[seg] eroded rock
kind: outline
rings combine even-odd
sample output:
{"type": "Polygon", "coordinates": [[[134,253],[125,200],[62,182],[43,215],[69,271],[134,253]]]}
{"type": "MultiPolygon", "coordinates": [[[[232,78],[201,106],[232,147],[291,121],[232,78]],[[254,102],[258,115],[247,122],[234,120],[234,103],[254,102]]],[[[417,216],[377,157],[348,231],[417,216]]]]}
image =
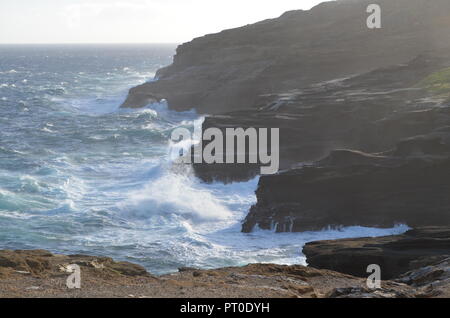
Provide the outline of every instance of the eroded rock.
{"type": "Polygon", "coordinates": [[[361,277],[368,277],[367,267],[372,264],[380,265],[382,278],[386,280],[398,277],[402,274],[409,272],[400,281],[417,287],[426,284],[442,279],[448,279],[448,258],[450,254],[450,234],[449,227],[429,227],[411,230],[402,235],[373,238],[347,239],[342,240],[314,242],[306,244],[303,250],[309,265],[316,268],[333,270],[361,277]]]}

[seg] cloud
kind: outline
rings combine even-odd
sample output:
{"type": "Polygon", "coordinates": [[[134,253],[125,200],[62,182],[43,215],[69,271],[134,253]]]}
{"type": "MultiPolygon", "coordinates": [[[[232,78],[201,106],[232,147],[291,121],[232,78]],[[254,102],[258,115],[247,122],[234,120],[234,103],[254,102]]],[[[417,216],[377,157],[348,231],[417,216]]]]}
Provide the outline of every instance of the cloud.
{"type": "Polygon", "coordinates": [[[38,0],[4,1],[0,0],[0,42],[19,43],[64,43],[145,42],[183,42],[208,33],[212,33],[278,16],[285,11],[301,8],[308,8],[322,0],[229,0],[225,1],[209,0],[57,0],[38,0]]]}
{"type": "MultiPolygon", "coordinates": [[[[144,11],[148,11],[155,7],[157,1],[139,0],[125,2],[123,1],[92,1],[86,2],[80,1],[79,3],[67,5],[63,8],[62,13],[63,16],[66,21],[68,27],[73,30],[81,28],[83,21],[95,19],[99,19],[103,15],[107,18],[119,14],[126,17],[132,16],[137,13],[144,11]]],[[[111,23],[115,22],[113,19],[111,23]]]]}

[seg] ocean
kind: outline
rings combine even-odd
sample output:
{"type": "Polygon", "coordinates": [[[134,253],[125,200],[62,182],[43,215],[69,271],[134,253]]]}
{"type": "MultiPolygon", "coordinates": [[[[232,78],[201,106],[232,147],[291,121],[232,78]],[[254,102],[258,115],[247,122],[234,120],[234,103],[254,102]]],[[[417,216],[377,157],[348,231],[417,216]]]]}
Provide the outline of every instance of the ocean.
{"type": "Polygon", "coordinates": [[[241,223],[255,199],[258,178],[248,182],[229,184],[204,184],[194,176],[189,166],[181,167],[173,163],[173,155],[181,146],[169,142],[171,131],[182,126],[191,129],[202,124],[202,118],[193,111],[180,113],[169,110],[166,103],[153,104],[139,110],[120,109],[129,88],[154,79],[156,70],[171,63],[176,45],[0,45],[0,249],[45,249],[57,253],[98,255],[141,264],[154,274],[175,272],[180,267],[212,268],[244,265],[252,263],[307,264],[301,250],[306,242],[318,240],[396,234],[406,231],[407,227],[402,225],[389,229],[354,227],[316,232],[278,234],[271,231],[256,230],[249,234],[240,233],[241,223]]]}

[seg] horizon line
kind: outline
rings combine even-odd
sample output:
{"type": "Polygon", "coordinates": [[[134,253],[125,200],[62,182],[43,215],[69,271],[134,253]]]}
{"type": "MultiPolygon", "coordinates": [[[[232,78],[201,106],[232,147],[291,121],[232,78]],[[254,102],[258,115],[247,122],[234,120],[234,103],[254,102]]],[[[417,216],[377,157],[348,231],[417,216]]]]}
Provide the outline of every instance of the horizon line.
{"type": "Polygon", "coordinates": [[[11,43],[3,42],[5,43],[0,42],[0,45],[178,45],[181,43],[185,43],[183,42],[51,42],[45,43],[47,42],[31,43],[22,42],[18,43],[10,42],[11,43]]]}

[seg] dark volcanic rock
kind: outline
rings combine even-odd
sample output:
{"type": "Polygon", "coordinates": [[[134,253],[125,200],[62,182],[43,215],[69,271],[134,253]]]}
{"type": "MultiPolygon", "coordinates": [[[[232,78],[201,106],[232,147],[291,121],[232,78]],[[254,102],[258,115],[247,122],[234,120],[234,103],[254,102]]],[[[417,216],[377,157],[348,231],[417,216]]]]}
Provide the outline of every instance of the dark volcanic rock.
{"type": "MultiPolygon", "coordinates": [[[[278,232],[293,231],[318,230],[330,226],[334,227],[356,225],[389,227],[399,223],[405,223],[411,226],[450,224],[449,202],[450,178],[450,108],[447,100],[411,83],[412,74],[422,79],[450,64],[450,58],[421,56],[407,64],[375,71],[348,79],[311,88],[306,95],[304,91],[282,104],[274,120],[265,122],[260,112],[254,122],[280,125],[280,160],[282,168],[286,170],[275,175],[261,177],[257,192],[258,203],[252,208],[243,225],[243,232],[249,232],[257,225],[264,229],[275,228],[278,232]],[[295,162],[309,162],[314,162],[295,166],[295,162]],[[343,147],[356,150],[335,150],[343,147]],[[387,91],[384,85],[391,86],[387,91]]],[[[204,165],[193,165],[197,174],[206,180],[223,178],[232,167],[217,165],[205,169],[204,165]]],[[[215,124],[226,122],[238,122],[237,118],[217,119],[215,124]]],[[[241,122],[248,122],[250,116],[241,122]]]]}
{"type": "Polygon", "coordinates": [[[349,239],[308,243],[304,248],[303,252],[307,257],[307,261],[310,266],[321,269],[327,269],[361,277],[368,277],[367,270],[368,265],[376,264],[381,267],[382,280],[395,278],[407,272],[399,281],[419,287],[441,280],[448,279],[449,268],[448,261],[442,262],[450,256],[450,227],[430,227],[412,230],[402,235],[374,238],[349,239]]]}
{"type": "MultiPolygon", "coordinates": [[[[418,287],[423,290],[422,295],[429,297],[441,297],[450,298],[450,258],[447,258],[442,261],[417,269],[411,271],[401,276],[397,281],[401,283],[404,283],[414,287],[418,287]]],[[[443,258],[438,256],[437,256],[437,258],[443,258]]],[[[423,263],[422,261],[417,263],[423,263]]]]}
{"type": "MultiPolygon", "coordinates": [[[[435,225],[450,225],[450,159],[437,159],[433,162],[422,159],[412,159],[396,162],[396,158],[388,158],[382,163],[383,158],[375,157],[372,164],[364,164],[368,157],[362,154],[359,159],[362,163],[357,165],[313,166],[290,170],[276,175],[261,177],[257,192],[258,203],[252,208],[243,225],[243,232],[251,232],[256,225],[263,229],[275,229],[279,232],[318,230],[329,227],[354,226],[391,227],[397,224],[406,224],[412,227],[435,225]]],[[[334,162],[342,159],[342,154],[338,154],[338,159],[330,158],[324,161],[334,162]]],[[[355,160],[355,154],[350,152],[346,161],[355,160]]]]}
{"type": "Polygon", "coordinates": [[[408,289],[403,290],[397,286],[394,288],[371,289],[364,287],[359,287],[339,288],[335,289],[327,295],[327,298],[351,298],[362,299],[369,298],[373,299],[394,298],[414,298],[417,296],[408,289]]]}
{"type": "MultiPolygon", "coordinates": [[[[317,161],[336,149],[353,149],[369,153],[386,152],[397,147],[396,152],[389,155],[401,157],[420,154],[414,150],[419,146],[424,153],[430,155],[448,152],[450,131],[450,108],[448,103],[439,96],[435,96],[417,84],[433,72],[450,67],[450,57],[421,55],[408,63],[385,68],[348,78],[314,85],[263,99],[258,110],[244,110],[223,115],[207,116],[203,125],[204,130],[212,127],[221,129],[241,127],[246,128],[280,128],[280,169],[289,169],[301,163],[317,161]]],[[[198,177],[205,181],[210,182],[215,180],[227,182],[247,180],[259,174],[259,165],[195,164],[194,169],[198,177]]]]}

